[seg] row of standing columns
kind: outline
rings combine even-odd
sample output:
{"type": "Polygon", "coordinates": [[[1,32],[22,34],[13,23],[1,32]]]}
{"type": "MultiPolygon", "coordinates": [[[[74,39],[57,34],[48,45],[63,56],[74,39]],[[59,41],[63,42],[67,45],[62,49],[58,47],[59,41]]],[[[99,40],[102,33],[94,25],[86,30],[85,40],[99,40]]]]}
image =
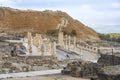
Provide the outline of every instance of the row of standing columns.
{"type": "Polygon", "coordinates": [[[55,56],[56,54],[56,42],[52,40],[48,39],[43,39],[41,35],[42,34],[36,34],[34,38],[31,33],[32,32],[28,32],[27,35],[26,41],[24,38],[23,44],[24,43],[26,43],[27,44],[26,49],[28,53],[26,54],[29,55],[41,55],[45,56],[46,55],[50,55],[55,56]]]}
{"type": "MultiPolygon", "coordinates": [[[[39,52],[43,55],[47,54],[44,52],[47,52],[51,54],[51,55],[55,55],[56,53],[56,42],[55,41],[51,41],[51,40],[46,41],[47,43],[47,44],[43,44],[45,43],[40,34],[36,34],[34,38],[30,32],[28,32],[27,35],[27,39],[28,47],[27,45],[28,55],[34,55],[33,49],[34,45],[39,51],[37,52],[39,52]],[[50,48],[47,50],[46,49],[45,45],[46,47],[46,45],[50,48]]],[[[91,45],[86,45],[82,46],[78,44],[77,45],[77,40],[76,36],[71,37],[70,35],[66,35],[64,36],[62,31],[61,30],[58,34],[58,44],[60,47],[65,49],[68,50],[76,52],[76,49],[80,49],[78,50],[81,51],[83,50],[81,49],[86,50],[94,52],[97,52],[97,48],[95,47],[89,46],[91,45]]]]}
{"type": "Polygon", "coordinates": [[[77,41],[76,36],[75,36],[71,38],[71,36],[69,35],[65,35],[64,37],[63,32],[59,32],[58,35],[58,45],[62,48],[69,50],[72,50],[76,48],[76,43],[77,41]],[[72,41],[72,39],[73,39],[73,40],[72,41]],[[72,43],[72,44],[71,45],[71,43],[72,43]],[[72,47],[73,47],[73,48],[72,49],[72,47]]]}
{"type": "Polygon", "coordinates": [[[87,44],[83,44],[85,45],[83,46],[77,43],[77,39],[76,36],[71,37],[70,35],[65,35],[64,37],[63,32],[59,32],[58,35],[58,44],[60,47],[65,49],[68,50],[76,52],[76,49],[81,52],[83,50],[91,51],[92,52],[96,52],[97,53],[98,52],[98,48],[96,47],[91,46],[87,44]]]}

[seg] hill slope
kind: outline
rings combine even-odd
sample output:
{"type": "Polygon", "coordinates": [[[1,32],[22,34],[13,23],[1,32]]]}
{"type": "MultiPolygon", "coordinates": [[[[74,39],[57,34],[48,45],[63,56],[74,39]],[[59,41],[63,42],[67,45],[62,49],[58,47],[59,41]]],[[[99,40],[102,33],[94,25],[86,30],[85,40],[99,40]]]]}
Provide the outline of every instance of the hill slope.
{"type": "Polygon", "coordinates": [[[96,40],[98,39],[98,34],[92,29],[86,26],[80,22],[76,20],[75,20],[67,14],[65,12],[57,11],[51,11],[47,10],[42,12],[43,11],[41,11],[23,10],[12,9],[12,8],[1,7],[0,10],[0,29],[1,31],[10,32],[25,32],[29,31],[43,33],[47,32],[47,30],[56,30],[57,28],[57,26],[60,22],[61,24],[61,18],[66,18],[68,20],[68,24],[66,28],[64,28],[65,31],[69,33],[73,30],[77,30],[76,31],[78,35],[81,39],[87,40],[91,39],[96,40]]]}

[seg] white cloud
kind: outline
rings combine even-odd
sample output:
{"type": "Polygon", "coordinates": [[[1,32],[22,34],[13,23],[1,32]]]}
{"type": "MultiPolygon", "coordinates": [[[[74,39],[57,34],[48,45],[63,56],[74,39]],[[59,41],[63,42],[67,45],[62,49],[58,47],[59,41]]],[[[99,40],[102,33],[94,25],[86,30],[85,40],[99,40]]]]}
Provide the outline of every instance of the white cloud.
{"type": "Polygon", "coordinates": [[[64,0],[47,0],[49,1],[45,0],[0,0],[0,4],[4,5],[2,6],[7,6],[20,9],[26,9],[43,10],[47,9],[54,10],[59,10],[67,12],[68,14],[74,18],[79,20],[85,24],[87,25],[98,24],[120,24],[120,21],[119,23],[118,18],[120,18],[120,14],[119,7],[120,9],[120,4],[119,0],[118,2],[116,1],[112,1],[106,4],[107,3],[101,4],[104,2],[100,3],[101,1],[96,2],[95,0],[95,2],[93,1],[94,4],[90,3],[89,0],[84,1],[86,2],[80,0],[80,1],[74,0],[76,1],[72,0],[69,0],[69,2],[64,0]]]}
{"type": "MultiPolygon", "coordinates": [[[[104,15],[104,12],[98,10],[92,5],[87,4],[83,4],[81,5],[72,6],[66,9],[67,11],[66,12],[70,14],[73,18],[80,20],[82,22],[87,25],[94,24],[96,23],[96,20],[100,20],[98,19],[102,17],[103,18],[102,16],[104,15]]],[[[65,9],[65,8],[64,7],[64,9],[65,9]]]]}
{"type": "Polygon", "coordinates": [[[79,7],[79,11],[80,10],[82,14],[92,15],[92,17],[96,15],[103,15],[103,13],[99,11],[97,11],[92,5],[88,5],[84,4],[86,5],[82,5],[79,7]]]}
{"type": "Polygon", "coordinates": [[[23,1],[24,0],[0,0],[0,5],[3,6],[12,6],[23,1]]]}
{"type": "Polygon", "coordinates": [[[81,16],[89,18],[95,18],[97,16],[102,16],[103,14],[103,12],[99,11],[92,6],[93,5],[84,4],[82,5],[78,6],[80,5],[74,6],[73,6],[70,8],[68,8],[71,14],[74,14],[76,17],[81,16]]]}
{"type": "Polygon", "coordinates": [[[119,20],[120,18],[120,14],[119,16],[120,12],[118,9],[112,10],[110,9],[112,8],[104,10],[103,9],[101,10],[95,7],[97,7],[97,6],[86,4],[82,4],[84,5],[77,5],[69,9],[72,9],[68,11],[66,11],[75,18],[81,21],[87,25],[92,25],[107,24],[120,24],[119,20]]]}
{"type": "Polygon", "coordinates": [[[2,6],[6,6],[14,4],[14,1],[12,0],[0,0],[0,3],[2,6]]]}
{"type": "Polygon", "coordinates": [[[116,10],[117,11],[109,11],[105,13],[110,13],[105,15],[108,16],[112,18],[116,18],[119,17],[120,19],[120,11],[116,10]]]}
{"type": "Polygon", "coordinates": [[[114,2],[111,4],[113,8],[120,8],[120,2],[114,2]]]}

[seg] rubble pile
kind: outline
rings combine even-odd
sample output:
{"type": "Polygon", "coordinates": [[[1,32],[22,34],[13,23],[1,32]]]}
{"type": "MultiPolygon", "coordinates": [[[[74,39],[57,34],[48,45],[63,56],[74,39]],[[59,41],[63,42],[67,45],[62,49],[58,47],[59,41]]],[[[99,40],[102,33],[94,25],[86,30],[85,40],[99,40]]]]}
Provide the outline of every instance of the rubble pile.
{"type": "Polygon", "coordinates": [[[81,61],[75,61],[68,63],[66,67],[65,66],[61,72],[63,74],[71,75],[72,76],[77,77],[90,78],[92,80],[120,80],[120,59],[119,61],[120,57],[119,56],[107,55],[101,55],[100,60],[99,58],[98,63],[87,62],[81,61]]]}
{"type": "Polygon", "coordinates": [[[98,76],[99,80],[120,80],[120,65],[115,65],[117,66],[111,66],[103,67],[99,73],[98,76]]]}
{"type": "Polygon", "coordinates": [[[98,79],[101,80],[120,80],[120,56],[110,55],[108,55],[102,54],[98,61],[98,64],[102,66],[102,68],[101,68],[99,73],[98,74],[98,79]]]}
{"type": "Polygon", "coordinates": [[[60,68],[59,63],[58,65],[57,59],[51,56],[43,56],[45,57],[41,56],[43,57],[37,56],[17,56],[15,57],[3,57],[2,62],[3,62],[2,67],[0,73],[11,73],[22,72],[33,71],[44,70],[51,69],[60,68]]]}
{"type": "Polygon", "coordinates": [[[101,54],[101,57],[99,58],[97,63],[103,66],[109,66],[116,65],[120,65],[120,57],[118,56],[111,55],[101,54]]]}
{"type": "Polygon", "coordinates": [[[73,61],[75,62],[68,63],[66,68],[65,66],[64,68],[61,72],[63,73],[61,74],[68,74],[75,77],[87,77],[96,76],[98,71],[98,65],[95,63],[89,62],[77,61],[73,61]]]}

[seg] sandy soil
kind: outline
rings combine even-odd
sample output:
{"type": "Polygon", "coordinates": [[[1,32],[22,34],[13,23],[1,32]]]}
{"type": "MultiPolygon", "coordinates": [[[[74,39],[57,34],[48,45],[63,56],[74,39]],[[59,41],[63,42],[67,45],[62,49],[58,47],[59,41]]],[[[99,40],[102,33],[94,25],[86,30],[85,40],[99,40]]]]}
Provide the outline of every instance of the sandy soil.
{"type": "Polygon", "coordinates": [[[2,80],[91,80],[89,79],[85,79],[77,77],[78,78],[74,77],[73,77],[65,75],[59,75],[61,74],[57,75],[51,75],[41,76],[31,77],[19,78],[15,78],[1,79],[2,80]]]}

